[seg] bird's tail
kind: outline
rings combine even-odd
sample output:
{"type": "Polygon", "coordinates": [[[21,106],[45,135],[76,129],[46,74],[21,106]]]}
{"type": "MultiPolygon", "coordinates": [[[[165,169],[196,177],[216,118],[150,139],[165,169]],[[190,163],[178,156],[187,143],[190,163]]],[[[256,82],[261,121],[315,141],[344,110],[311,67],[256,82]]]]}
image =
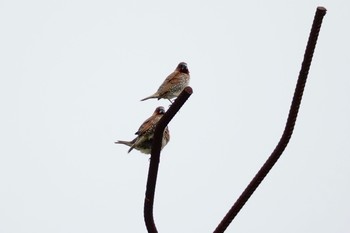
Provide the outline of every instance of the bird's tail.
{"type": "Polygon", "coordinates": [[[152,95],[147,97],[140,100],[141,101],[147,100],[153,98],[159,98],[159,95],[156,93],[152,95]]]}
{"type": "Polygon", "coordinates": [[[134,148],[134,145],[132,145],[128,151],[129,154],[134,148]]]}
{"type": "Polygon", "coordinates": [[[128,141],[119,140],[114,143],[116,144],[123,144],[129,146],[130,148],[128,151],[129,154],[130,152],[130,151],[134,149],[135,145],[134,144],[135,140],[129,141],[128,141]]]}
{"type": "Polygon", "coordinates": [[[119,140],[113,143],[118,144],[122,144],[126,145],[130,147],[132,146],[132,142],[130,141],[125,141],[119,140]]]}

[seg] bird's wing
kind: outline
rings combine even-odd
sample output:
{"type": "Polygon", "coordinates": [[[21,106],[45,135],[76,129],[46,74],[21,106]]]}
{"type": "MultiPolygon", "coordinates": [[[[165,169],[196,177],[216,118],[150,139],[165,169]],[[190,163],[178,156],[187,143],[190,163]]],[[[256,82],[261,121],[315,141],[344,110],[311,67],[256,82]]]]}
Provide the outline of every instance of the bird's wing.
{"type": "Polygon", "coordinates": [[[153,116],[150,117],[145,121],[143,123],[139,128],[137,132],[135,134],[139,135],[140,136],[144,134],[146,132],[151,128],[154,126],[154,120],[155,116],[151,115],[153,116]]]}
{"type": "Polygon", "coordinates": [[[167,77],[160,86],[157,92],[160,94],[161,93],[168,91],[170,86],[171,86],[175,83],[176,83],[178,79],[181,74],[180,72],[176,71],[173,72],[169,75],[167,77]]]}

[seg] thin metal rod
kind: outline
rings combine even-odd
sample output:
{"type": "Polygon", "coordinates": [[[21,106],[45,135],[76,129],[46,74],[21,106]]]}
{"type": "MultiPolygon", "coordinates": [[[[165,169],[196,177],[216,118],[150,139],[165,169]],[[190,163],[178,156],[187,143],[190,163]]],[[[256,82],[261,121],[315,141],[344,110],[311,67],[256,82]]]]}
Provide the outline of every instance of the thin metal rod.
{"type": "Polygon", "coordinates": [[[153,212],[154,196],[157,178],[160,156],[161,147],[163,134],[165,128],[179,110],[190,96],[193,92],[191,87],[187,86],[171,105],[170,107],[164,115],[159,121],[155,129],[152,146],[150,162],[148,177],[146,188],[145,198],[144,205],[144,218],[147,229],[149,233],[156,233],[158,232],[154,221],[153,212]]]}
{"type": "Polygon", "coordinates": [[[276,147],[270,156],[249,184],[241,195],[234,204],[218,226],[213,233],[220,233],[224,232],[244,205],[248,200],[277,161],[283,152],[287,145],[292,135],[302,97],[308,74],[317,40],[322,22],[323,18],[326,13],[326,9],[323,7],[318,7],[316,11],[308,42],[306,48],[301,68],[295,90],[292,102],[286,124],[284,131],[280,140],[276,147]]]}

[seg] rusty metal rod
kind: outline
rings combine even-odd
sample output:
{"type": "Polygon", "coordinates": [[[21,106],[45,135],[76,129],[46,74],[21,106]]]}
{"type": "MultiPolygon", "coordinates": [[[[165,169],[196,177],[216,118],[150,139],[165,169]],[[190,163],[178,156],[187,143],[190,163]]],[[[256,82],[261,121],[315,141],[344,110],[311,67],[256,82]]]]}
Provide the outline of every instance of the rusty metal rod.
{"type": "Polygon", "coordinates": [[[322,22],[323,18],[326,13],[326,9],[323,7],[318,7],[316,11],[309,38],[304,55],[304,57],[295,90],[292,102],[287,120],[284,131],[280,140],[276,147],[270,156],[243,192],[217,227],[213,233],[220,233],[224,232],[235,217],[248,200],[253,193],[263,180],[268,173],[272,168],[279,158],[285,149],[292,135],[301,101],[308,74],[317,40],[322,22]]]}
{"type": "Polygon", "coordinates": [[[147,229],[149,233],[156,233],[158,232],[154,221],[153,212],[154,196],[157,178],[160,156],[161,147],[163,134],[165,128],[179,110],[190,96],[193,92],[191,87],[187,86],[171,105],[167,111],[164,115],[159,121],[155,129],[152,145],[150,161],[147,183],[146,188],[145,198],[144,205],[144,218],[147,229]]]}

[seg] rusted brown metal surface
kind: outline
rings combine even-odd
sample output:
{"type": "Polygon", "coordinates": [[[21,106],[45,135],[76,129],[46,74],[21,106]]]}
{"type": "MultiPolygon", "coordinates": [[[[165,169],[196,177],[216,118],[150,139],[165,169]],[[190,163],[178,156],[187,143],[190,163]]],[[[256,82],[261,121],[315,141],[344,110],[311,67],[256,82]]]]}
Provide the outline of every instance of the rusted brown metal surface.
{"type": "Polygon", "coordinates": [[[192,93],[192,88],[188,86],[182,92],[171,105],[167,111],[164,115],[159,121],[155,129],[151,153],[150,163],[148,175],[144,205],[144,218],[147,229],[149,233],[158,233],[155,223],[153,213],[154,196],[157,178],[160,157],[161,145],[164,129],[187,100],[192,93]]]}
{"type": "Polygon", "coordinates": [[[220,223],[214,231],[214,233],[220,233],[224,232],[254,192],[280,157],[287,145],[292,135],[297,117],[308,74],[318,37],[323,19],[326,13],[326,9],[323,7],[318,7],[316,11],[310,34],[304,55],[304,57],[295,90],[292,102],[287,120],[284,131],[280,140],[276,147],[270,156],[237,200],[220,223]]]}

